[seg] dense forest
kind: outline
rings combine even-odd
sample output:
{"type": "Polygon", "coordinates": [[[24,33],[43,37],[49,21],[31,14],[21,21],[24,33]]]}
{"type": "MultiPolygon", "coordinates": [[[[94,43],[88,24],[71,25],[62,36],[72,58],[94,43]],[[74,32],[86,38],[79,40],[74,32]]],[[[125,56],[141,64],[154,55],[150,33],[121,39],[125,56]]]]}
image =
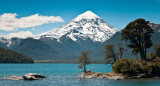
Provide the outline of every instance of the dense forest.
{"type": "Polygon", "coordinates": [[[33,59],[32,59],[29,57],[23,54],[19,53],[18,52],[7,49],[1,48],[0,46],[0,63],[33,63],[34,62],[33,59]]]}

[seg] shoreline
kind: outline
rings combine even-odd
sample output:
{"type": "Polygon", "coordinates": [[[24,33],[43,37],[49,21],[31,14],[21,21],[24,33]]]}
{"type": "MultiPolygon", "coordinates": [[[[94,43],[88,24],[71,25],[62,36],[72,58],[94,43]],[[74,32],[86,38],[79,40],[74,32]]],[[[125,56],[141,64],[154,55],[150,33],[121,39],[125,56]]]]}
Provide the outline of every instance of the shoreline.
{"type": "Polygon", "coordinates": [[[146,74],[141,74],[137,76],[127,76],[120,74],[111,72],[109,73],[105,73],[97,72],[87,71],[85,74],[84,72],[78,75],[78,78],[85,79],[93,79],[91,78],[100,79],[105,79],[118,80],[122,80],[137,79],[160,79],[160,77],[156,76],[153,77],[145,75],[146,74]]]}

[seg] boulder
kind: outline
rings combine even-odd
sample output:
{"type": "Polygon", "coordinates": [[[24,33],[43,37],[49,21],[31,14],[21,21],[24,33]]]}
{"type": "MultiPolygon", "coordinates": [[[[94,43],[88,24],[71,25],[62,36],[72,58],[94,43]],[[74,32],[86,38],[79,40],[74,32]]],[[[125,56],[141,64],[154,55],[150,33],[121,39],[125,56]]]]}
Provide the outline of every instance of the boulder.
{"type": "Polygon", "coordinates": [[[45,78],[46,78],[46,76],[34,73],[27,73],[29,74],[25,74],[23,77],[24,80],[39,80],[45,78]]]}
{"type": "Polygon", "coordinates": [[[136,77],[138,78],[147,78],[150,77],[145,74],[141,74],[136,77]]]}
{"type": "Polygon", "coordinates": [[[15,76],[8,76],[4,77],[4,79],[17,80],[39,80],[45,78],[46,78],[46,76],[34,73],[27,73],[29,74],[25,74],[23,77],[15,76]]]}
{"type": "Polygon", "coordinates": [[[123,76],[110,76],[106,78],[108,79],[117,80],[122,80],[126,78],[123,76]]]}
{"type": "Polygon", "coordinates": [[[80,73],[82,74],[78,75],[78,78],[85,78],[86,74],[84,73],[80,73]]]}
{"type": "Polygon", "coordinates": [[[7,76],[5,77],[4,78],[4,79],[17,80],[23,80],[23,78],[18,76],[7,76]]]}
{"type": "Polygon", "coordinates": [[[85,73],[83,73],[78,76],[78,78],[96,78],[102,75],[101,73],[88,71],[85,73]]]}

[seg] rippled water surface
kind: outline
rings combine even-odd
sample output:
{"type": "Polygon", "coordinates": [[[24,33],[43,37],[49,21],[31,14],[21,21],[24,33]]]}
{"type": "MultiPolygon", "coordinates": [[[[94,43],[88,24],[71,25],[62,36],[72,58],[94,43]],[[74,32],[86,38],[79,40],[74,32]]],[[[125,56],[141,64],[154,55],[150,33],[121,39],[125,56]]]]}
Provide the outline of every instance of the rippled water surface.
{"type": "MultiPolygon", "coordinates": [[[[79,74],[82,72],[81,70],[77,68],[78,64],[0,64],[0,86],[160,86],[160,79],[149,79],[131,80],[116,80],[98,79],[81,79],[77,78],[78,74],[79,74]],[[17,76],[21,76],[27,73],[38,73],[46,76],[48,77],[42,80],[29,81],[17,80],[3,80],[3,77],[8,76],[16,75],[17,76]]],[[[97,64],[90,64],[92,65],[88,65],[87,69],[90,70],[98,72],[111,72],[111,65],[97,64]]]]}

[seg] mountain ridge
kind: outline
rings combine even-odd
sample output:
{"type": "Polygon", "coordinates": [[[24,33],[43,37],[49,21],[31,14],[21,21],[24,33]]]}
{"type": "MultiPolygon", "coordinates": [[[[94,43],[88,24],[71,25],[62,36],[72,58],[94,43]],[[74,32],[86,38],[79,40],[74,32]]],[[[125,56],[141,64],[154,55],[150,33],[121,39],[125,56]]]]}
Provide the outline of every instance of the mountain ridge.
{"type": "Polygon", "coordinates": [[[43,33],[36,37],[34,38],[36,39],[45,38],[45,37],[53,39],[58,39],[56,40],[60,42],[61,37],[65,36],[73,40],[73,41],[77,41],[79,37],[80,38],[84,40],[88,38],[90,38],[92,41],[97,42],[103,42],[107,40],[117,32],[121,30],[115,28],[108,24],[101,18],[92,12],[90,11],[86,11],[86,12],[79,15],[74,19],[71,20],[71,21],[59,28],[54,29],[50,31],[43,33]]]}

